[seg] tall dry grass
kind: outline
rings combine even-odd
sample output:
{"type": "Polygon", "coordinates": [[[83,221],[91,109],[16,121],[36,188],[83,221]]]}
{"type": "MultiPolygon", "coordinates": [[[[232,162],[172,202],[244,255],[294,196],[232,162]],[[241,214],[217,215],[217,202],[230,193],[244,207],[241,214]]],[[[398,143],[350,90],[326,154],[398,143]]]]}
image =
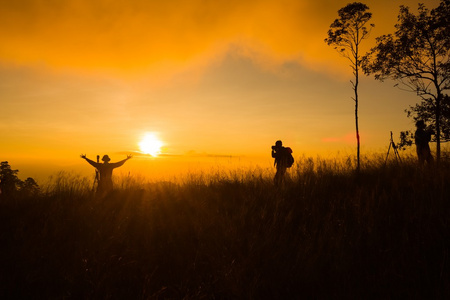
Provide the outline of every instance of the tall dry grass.
{"type": "Polygon", "coordinates": [[[68,174],[58,174],[38,197],[18,199],[0,199],[0,270],[0,298],[5,299],[21,298],[92,299],[278,299],[321,298],[448,298],[450,294],[449,250],[450,246],[450,167],[445,163],[439,168],[418,167],[412,158],[407,158],[400,165],[391,160],[385,166],[384,156],[367,158],[361,173],[355,173],[353,160],[328,160],[301,158],[282,187],[276,188],[272,182],[272,170],[243,170],[232,172],[217,172],[212,175],[194,174],[178,182],[149,182],[128,176],[117,183],[118,190],[101,199],[92,193],[92,181],[68,174]]]}

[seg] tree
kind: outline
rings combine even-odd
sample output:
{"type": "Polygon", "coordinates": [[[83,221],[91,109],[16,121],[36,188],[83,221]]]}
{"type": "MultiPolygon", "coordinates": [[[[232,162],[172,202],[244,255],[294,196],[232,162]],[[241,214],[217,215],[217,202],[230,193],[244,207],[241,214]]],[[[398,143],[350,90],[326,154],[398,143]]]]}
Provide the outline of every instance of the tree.
{"type": "Polygon", "coordinates": [[[17,188],[21,181],[20,180],[17,176],[18,170],[12,170],[10,165],[9,165],[8,161],[3,161],[5,162],[1,162],[0,169],[0,190],[3,195],[10,195],[16,192],[17,188]]]}
{"type": "Polygon", "coordinates": [[[20,191],[21,194],[27,196],[35,196],[39,194],[40,190],[39,186],[38,185],[34,179],[30,177],[29,177],[24,181],[22,181],[19,183],[20,191]]]}
{"type": "Polygon", "coordinates": [[[39,186],[33,178],[29,177],[24,181],[21,181],[17,176],[18,170],[13,170],[9,164],[7,160],[1,163],[0,168],[0,197],[5,196],[9,196],[16,195],[18,191],[23,195],[30,196],[36,196],[40,191],[39,186]]]}
{"type": "MultiPolygon", "coordinates": [[[[357,170],[360,171],[360,141],[358,115],[359,100],[358,96],[359,74],[362,58],[360,51],[360,43],[369,36],[370,30],[366,26],[367,22],[371,19],[372,15],[369,11],[368,13],[369,8],[366,4],[355,2],[347,5],[338,11],[339,18],[332,23],[328,32],[328,38],[324,39],[326,43],[331,46],[335,46],[335,48],[341,55],[349,60],[355,79],[351,81],[354,92],[354,97],[352,97],[355,103],[355,118],[357,147],[357,170]]],[[[370,27],[375,26],[370,23],[370,27]]]]}
{"type": "Polygon", "coordinates": [[[384,35],[376,39],[376,44],[363,59],[363,69],[366,74],[374,74],[375,79],[382,81],[386,79],[391,79],[396,81],[405,89],[416,93],[423,101],[407,112],[410,116],[431,121],[433,127],[435,131],[436,151],[437,161],[440,161],[440,146],[442,134],[447,135],[441,128],[449,128],[441,125],[449,119],[443,113],[447,108],[445,95],[444,91],[450,89],[450,57],[449,53],[450,39],[450,0],[441,0],[440,6],[429,11],[423,4],[419,4],[418,14],[411,13],[408,7],[401,5],[398,19],[395,34],[384,35]]]}

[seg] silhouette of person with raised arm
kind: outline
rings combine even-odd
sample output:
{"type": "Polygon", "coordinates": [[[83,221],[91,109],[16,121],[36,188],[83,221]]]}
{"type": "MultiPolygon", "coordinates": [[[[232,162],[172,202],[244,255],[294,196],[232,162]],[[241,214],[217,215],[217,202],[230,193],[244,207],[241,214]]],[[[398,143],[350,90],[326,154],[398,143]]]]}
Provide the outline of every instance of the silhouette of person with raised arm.
{"type": "Polygon", "coordinates": [[[414,139],[415,137],[416,150],[420,166],[423,165],[425,161],[430,165],[433,163],[433,157],[430,150],[429,143],[431,139],[432,132],[430,130],[426,130],[426,126],[423,120],[420,120],[415,123],[417,128],[415,132],[414,139]]]}
{"type": "Polygon", "coordinates": [[[288,147],[283,147],[281,140],[278,140],[272,148],[272,156],[274,159],[274,165],[276,168],[276,173],[274,178],[274,182],[277,186],[283,182],[286,174],[287,168],[291,167],[293,163],[292,150],[288,147]]]}
{"type": "Polygon", "coordinates": [[[109,163],[110,159],[108,155],[104,155],[102,159],[103,163],[93,161],[89,159],[84,155],[82,153],[81,158],[85,159],[87,162],[97,169],[99,174],[97,192],[103,194],[112,190],[113,188],[112,175],[113,169],[122,166],[128,159],[132,158],[132,155],[127,155],[127,158],[121,161],[114,163],[109,163]]]}

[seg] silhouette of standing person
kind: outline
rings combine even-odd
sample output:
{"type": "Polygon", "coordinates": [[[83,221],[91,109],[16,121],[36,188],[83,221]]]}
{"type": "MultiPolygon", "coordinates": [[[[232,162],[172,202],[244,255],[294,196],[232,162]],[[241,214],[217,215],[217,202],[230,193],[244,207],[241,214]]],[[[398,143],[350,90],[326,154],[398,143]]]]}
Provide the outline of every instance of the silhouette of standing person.
{"type": "Polygon", "coordinates": [[[81,155],[81,158],[85,159],[86,161],[98,170],[100,177],[98,178],[98,182],[97,193],[103,194],[108,192],[113,189],[112,174],[114,168],[117,168],[123,165],[128,159],[132,158],[132,155],[127,155],[127,158],[121,161],[114,163],[109,163],[110,159],[108,155],[104,155],[102,159],[103,163],[96,162],[89,159],[85,155],[81,155]]]}
{"type": "Polygon", "coordinates": [[[416,150],[420,166],[421,165],[423,165],[425,161],[429,164],[429,165],[433,163],[433,157],[430,150],[429,143],[431,139],[431,131],[427,130],[425,130],[426,126],[423,120],[420,120],[416,122],[416,126],[417,128],[415,132],[415,138],[416,150]]]}
{"type": "Polygon", "coordinates": [[[274,182],[277,186],[283,182],[285,177],[286,172],[288,167],[291,167],[293,163],[293,159],[291,154],[292,150],[288,148],[282,146],[282,141],[278,140],[272,148],[272,156],[274,159],[274,165],[276,168],[276,173],[274,178],[274,182]]]}

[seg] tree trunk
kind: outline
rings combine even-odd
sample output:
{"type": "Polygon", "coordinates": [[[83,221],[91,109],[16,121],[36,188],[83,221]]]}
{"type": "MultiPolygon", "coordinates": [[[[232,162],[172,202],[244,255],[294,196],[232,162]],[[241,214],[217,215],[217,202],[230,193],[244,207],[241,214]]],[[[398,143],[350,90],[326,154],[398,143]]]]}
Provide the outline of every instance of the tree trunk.
{"type": "Polygon", "coordinates": [[[359,173],[360,169],[360,137],[359,133],[358,112],[358,104],[359,106],[358,98],[358,94],[359,74],[359,59],[358,48],[358,44],[356,44],[355,66],[355,82],[354,87],[355,99],[354,97],[355,105],[355,118],[357,146],[357,170],[359,173]]]}
{"type": "Polygon", "coordinates": [[[440,147],[440,123],[441,107],[441,103],[442,95],[440,91],[438,91],[438,96],[436,100],[436,109],[435,113],[436,121],[436,143],[437,141],[436,150],[436,160],[438,166],[440,163],[440,158],[441,154],[440,147]]]}
{"type": "MultiPolygon", "coordinates": [[[[355,120],[356,130],[357,148],[357,171],[360,171],[360,137],[359,133],[358,114],[358,98],[357,85],[355,85],[355,90],[354,88],[355,94],[355,120]]],[[[358,81],[357,79],[356,82],[358,81]]]]}

